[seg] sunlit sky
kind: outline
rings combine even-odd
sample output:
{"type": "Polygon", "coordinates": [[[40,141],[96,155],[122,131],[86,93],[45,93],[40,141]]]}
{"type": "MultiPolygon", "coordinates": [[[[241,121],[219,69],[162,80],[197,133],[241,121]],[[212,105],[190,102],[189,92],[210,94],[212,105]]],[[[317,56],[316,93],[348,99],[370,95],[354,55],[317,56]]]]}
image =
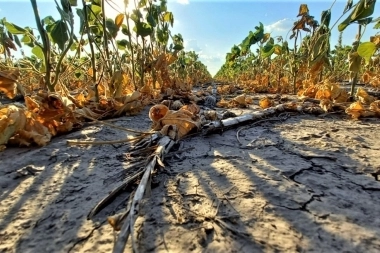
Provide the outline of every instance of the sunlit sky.
{"type": "MultiPolygon", "coordinates": [[[[291,34],[290,30],[297,17],[300,4],[308,4],[310,14],[319,22],[321,12],[330,8],[333,1],[318,0],[312,1],[298,1],[294,0],[276,1],[268,0],[264,1],[248,0],[243,1],[223,0],[168,0],[168,10],[173,12],[175,21],[172,30],[172,34],[181,33],[185,41],[185,50],[194,50],[199,56],[201,61],[205,64],[212,75],[216,73],[224,62],[226,54],[234,44],[239,45],[248,34],[250,30],[254,31],[259,22],[263,22],[265,32],[270,32],[272,37],[283,36],[291,46],[293,42],[288,39],[291,34]]],[[[7,21],[14,23],[22,27],[28,26],[36,27],[31,5],[29,0],[14,0],[10,1],[0,0],[0,18],[6,17],[7,21]]],[[[41,18],[50,15],[58,20],[59,16],[53,0],[37,0],[41,18]]],[[[332,9],[332,16],[330,25],[334,24],[342,14],[347,0],[337,0],[332,9]]],[[[353,24],[344,31],[343,38],[343,44],[352,44],[357,31],[357,25],[353,24]]],[[[369,24],[363,37],[363,41],[369,40],[369,36],[374,34],[380,30],[372,30],[374,24],[369,24]]],[[[339,34],[336,26],[333,28],[331,42],[335,46],[339,34]]],[[[107,4],[106,15],[113,18],[116,12],[107,4]]],[[[124,4],[124,0],[108,0],[118,4],[122,12],[124,4]]],[[[376,19],[379,7],[377,3],[374,16],[376,19]]],[[[81,0],[78,0],[78,5],[81,5],[81,0]]]]}

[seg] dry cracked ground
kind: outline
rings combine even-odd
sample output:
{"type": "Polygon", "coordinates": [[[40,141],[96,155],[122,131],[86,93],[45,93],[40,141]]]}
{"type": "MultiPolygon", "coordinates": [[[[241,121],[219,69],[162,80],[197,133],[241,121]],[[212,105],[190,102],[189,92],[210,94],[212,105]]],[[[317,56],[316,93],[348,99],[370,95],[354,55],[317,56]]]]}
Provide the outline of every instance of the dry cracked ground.
{"type": "MultiPolygon", "coordinates": [[[[239,131],[239,142],[236,136],[238,129],[232,129],[208,136],[193,136],[182,141],[179,150],[185,151],[165,160],[166,168],[159,170],[153,180],[152,193],[144,199],[135,227],[135,237],[140,252],[380,252],[380,158],[379,119],[353,121],[341,115],[330,114],[319,117],[299,113],[283,121],[265,121],[239,131]]],[[[107,126],[93,124],[79,131],[56,138],[44,148],[9,148],[0,154],[0,252],[111,252],[116,234],[106,220],[107,216],[120,212],[125,209],[127,193],[122,194],[92,219],[87,219],[88,212],[119,183],[110,179],[128,167],[128,162],[121,158],[127,153],[128,144],[119,144],[95,146],[68,146],[65,140],[116,140],[125,138],[127,134],[107,126]]],[[[113,124],[140,130],[150,128],[146,110],[141,115],[116,119],[113,124]]],[[[130,239],[125,252],[132,252],[130,239]]]]}

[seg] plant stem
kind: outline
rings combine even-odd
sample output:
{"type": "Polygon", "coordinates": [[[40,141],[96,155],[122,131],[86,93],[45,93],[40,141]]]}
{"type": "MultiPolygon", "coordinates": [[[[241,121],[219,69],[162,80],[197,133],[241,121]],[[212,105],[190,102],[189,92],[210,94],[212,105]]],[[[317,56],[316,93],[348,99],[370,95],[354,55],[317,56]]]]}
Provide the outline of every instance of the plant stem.
{"type": "Polygon", "coordinates": [[[99,102],[99,97],[98,86],[96,83],[97,77],[96,62],[95,53],[93,45],[93,39],[90,33],[90,31],[88,19],[87,4],[86,6],[85,0],[82,0],[83,10],[84,10],[85,22],[85,29],[88,37],[91,54],[91,58],[92,74],[92,81],[95,85],[94,90],[95,88],[95,98],[96,102],[99,102]]]}
{"type": "MultiPolygon", "coordinates": [[[[351,87],[351,91],[350,98],[352,102],[354,99],[355,86],[357,85],[358,77],[358,72],[355,72],[352,82],[351,87]]],[[[357,48],[354,48],[353,48],[356,52],[357,50],[358,45],[360,44],[361,32],[362,25],[359,24],[358,29],[357,41],[356,41],[357,43],[355,47],[357,48]]]]}
{"type": "Polygon", "coordinates": [[[105,0],[102,0],[101,5],[102,10],[103,36],[104,44],[104,48],[106,55],[106,64],[108,71],[109,75],[112,76],[112,68],[110,62],[110,55],[108,45],[108,40],[106,23],[105,8],[105,0]]]}
{"type": "Polygon", "coordinates": [[[55,87],[51,83],[51,57],[50,42],[47,34],[42,25],[38,9],[36,0],[30,0],[31,2],[35,18],[38,30],[41,36],[42,43],[43,43],[42,47],[38,44],[36,45],[40,46],[43,52],[46,70],[45,80],[45,84],[49,91],[53,92],[55,91],[55,87]]]}
{"type": "Polygon", "coordinates": [[[299,30],[297,30],[295,38],[294,45],[293,58],[294,60],[292,68],[294,69],[292,69],[293,75],[293,90],[294,94],[298,93],[296,91],[296,76],[297,72],[296,67],[296,59],[297,45],[297,41],[299,33],[299,30]]]}
{"type": "MultiPolygon", "coordinates": [[[[55,87],[59,79],[60,74],[61,72],[61,68],[62,62],[71,46],[73,44],[74,30],[74,22],[73,18],[72,13],[69,13],[70,17],[70,20],[68,21],[70,25],[70,33],[69,37],[70,37],[69,41],[64,51],[62,52],[58,61],[55,75],[53,83],[53,87],[55,87]]],[[[55,1],[57,5],[59,4],[55,1]]],[[[66,20],[65,22],[67,22],[66,20]]],[[[67,23],[66,24],[67,26],[67,23]]]]}
{"type": "Polygon", "coordinates": [[[134,51],[132,42],[132,38],[130,30],[129,15],[129,14],[125,12],[126,20],[128,29],[129,47],[131,54],[132,63],[131,61],[132,67],[132,78],[134,88],[136,86],[135,77],[135,68],[134,51]]]}

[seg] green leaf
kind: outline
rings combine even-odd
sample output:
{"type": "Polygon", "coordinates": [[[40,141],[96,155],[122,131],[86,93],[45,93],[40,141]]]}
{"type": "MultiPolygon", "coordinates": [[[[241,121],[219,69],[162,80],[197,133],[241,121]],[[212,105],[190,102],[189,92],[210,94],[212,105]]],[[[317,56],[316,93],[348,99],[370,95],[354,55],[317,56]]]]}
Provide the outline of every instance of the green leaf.
{"type": "Polygon", "coordinates": [[[376,22],[375,27],[374,25],[374,29],[380,29],[380,17],[378,18],[377,18],[371,22],[376,22]]]}
{"type": "Polygon", "coordinates": [[[147,0],[140,0],[138,6],[140,8],[145,7],[147,4],[147,0]]]}
{"type": "Polygon", "coordinates": [[[180,44],[175,44],[173,48],[174,50],[179,51],[185,48],[184,47],[184,46],[180,44]]]}
{"type": "Polygon", "coordinates": [[[101,6],[101,1],[103,0],[84,0],[87,2],[92,2],[90,3],[94,4],[98,6],[101,6]]]}
{"type": "Polygon", "coordinates": [[[106,21],[106,27],[107,29],[110,33],[113,38],[116,38],[117,34],[119,29],[117,25],[115,24],[113,19],[108,18],[106,21]]]}
{"type": "Polygon", "coordinates": [[[84,29],[85,19],[85,15],[83,10],[78,8],[77,7],[76,11],[78,18],[79,16],[80,22],[80,31],[78,32],[83,33],[84,29]]]}
{"type": "Polygon", "coordinates": [[[251,46],[251,45],[255,44],[260,41],[264,38],[264,27],[262,23],[260,21],[260,25],[259,27],[255,27],[256,29],[256,31],[254,32],[250,31],[248,36],[246,37],[240,45],[241,49],[241,55],[245,55],[249,50],[251,46]]]}
{"type": "Polygon", "coordinates": [[[321,18],[321,26],[329,27],[330,22],[331,18],[331,10],[325,10],[327,11],[322,11],[321,18]]]}
{"type": "Polygon", "coordinates": [[[310,44],[310,48],[311,60],[314,61],[322,55],[324,55],[328,52],[329,48],[329,40],[330,38],[328,33],[325,34],[320,35],[319,34],[317,38],[313,36],[312,40],[313,39],[310,44]]]}
{"type": "Polygon", "coordinates": [[[123,39],[121,40],[116,41],[118,48],[118,49],[123,50],[127,49],[125,48],[130,48],[130,44],[128,40],[123,39]]]}
{"type": "Polygon", "coordinates": [[[21,42],[30,47],[34,47],[35,46],[32,39],[29,35],[26,34],[22,37],[21,42]]]}
{"type": "Polygon", "coordinates": [[[168,30],[157,29],[156,34],[157,39],[159,43],[164,44],[166,44],[168,42],[169,38],[169,34],[168,30]]]}
{"type": "Polygon", "coordinates": [[[46,17],[42,20],[45,25],[50,25],[54,23],[55,21],[53,17],[52,16],[48,16],[46,17]]]}
{"type": "Polygon", "coordinates": [[[160,9],[162,13],[163,12],[167,11],[167,1],[166,0],[162,0],[160,5],[160,9]]]}
{"type": "Polygon", "coordinates": [[[22,48],[22,45],[18,37],[18,36],[15,35],[14,38],[15,43],[21,48],[22,48]]]}
{"type": "Polygon", "coordinates": [[[122,28],[121,32],[125,35],[130,36],[131,35],[127,25],[123,24],[122,27],[122,28]]]}
{"type": "Polygon", "coordinates": [[[26,32],[26,30],[25,29],[18,26],[12,23],[6,22],[4,22],[4,24],[6,28],[10,33],[15,35],[20,34],[25,34],[26,32]]]}
{"type": "Polygon", "coordinates": [[[71,46],[70,47],[71,52],[72,51],[76,51],[78,48],[79,44],[77,42],[73,42],[71,46]]]}
{"type": "Polygon", "coordinates": [[[367,25],[372,22],[373,18],[371,17],[367,17],[369,18],[360,19],[362,20],[357,20],[357,22],[358,24],[366,26],[367,25]]]}
{"type": "Polygon", "coordinates": [[[261,48],[261,52],[260,52],[262,57],[265,58],[269,57],[273,54],[275,49],[274,46],[274,41],[272,37],[266,44],[265,46],[261,48]]]}
{"type": "Polygon", "coordinates": [[[70,5],[73,6],[77,6],[77,0],[69,0],[70,5]]]}
{"type": "Polygon", "coordinates": [[[154,16],[149,13],[148,13],[146,18],[148,23],[149,23],[150,26],[155,27],[156,27],[157,24],[155,19],[154,16]]]}
{"type": "Polygon", "coordinates": [[[26,44],[31,43],[32,42],[32,38],[31,40],[30,36],[26,35],[24,35],[21,40],[21,42],[25,43],[26,44]]]}
{"type": "Polygon", "coordinates": [[[141,21],[139,20],[143,17],[142,14],[139,9],[134,9],[136,10],[133,10],[131,15],[130,18],[136,23],[141,21]]]}
{"type": "Polygon", "coordinates": [[[66,25],[64,21],[60,20],[57,20],[52,26],[50,35],[54,43],[56,43],[61,50],[64,50],[64,46],[65,44],[69,39],[69,37],[66,25]]]}
{"type": "Polygon", "coordinates": [[[39,59],[44,61],[44,55],[42,50],[39,46],[35,46],[32,50],[32,53],[39,59]]]}
{"type": "Polygon", "coordinates": [[[97,5],[93,4],[88,7],[91,9],[87,11],[87,12],[89,16],[89,21],[95,21],[96,19],[102,11],[101,7],[97,5]]]}
{"type": "Polygon", "coordinates": [[[231,48],[231,53],[227,53],[226,58],[227,62],[233,62],[241,53],[241,51],[239,47],[235,45],[231,48]]]}
{"type": "Polygon", "coordinates": [[[359,55],[360,56],[364,58],[367,64],[369,64],[371,57],[373,56],[377,49],[376,46],[376,44],[372,42],[364,42],[359,45],[357,51],[359,55]]]}
{"type": "Polygon", "coordinates": [[[138,36],[146,37],[147,36],[152,34],[153,30],[153,29],[148,23],[142,22],[137,22],[136,25],[133,30],[135,31],[138,36]]]}
{"type": "Polygon", "coordinates": [[[367,1],[369,0],[360,0],[348,17],[338,26],[338,30],[341,32],[350,24],[354,22],[368,17],[373,14],[375,6],[376,1],[370,1],[368,5],[367,1]]]}

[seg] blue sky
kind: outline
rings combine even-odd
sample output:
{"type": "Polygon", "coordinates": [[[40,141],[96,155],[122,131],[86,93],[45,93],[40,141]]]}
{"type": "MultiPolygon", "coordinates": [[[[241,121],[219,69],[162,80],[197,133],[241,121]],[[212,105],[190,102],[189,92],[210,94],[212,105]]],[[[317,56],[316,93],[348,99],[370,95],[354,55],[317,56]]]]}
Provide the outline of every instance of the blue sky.
{"type": "MultiPolygon", "coordinates": [[[[200,60],[206,65],[211,74],[215,74],[224,62],[225,56],[234,44],[238,45],[260,21],[264,24],[265,32],[271,32],[271,36],[291,36],[289,31],[296,20],[300,4],[307,4],[309,8],[309,14],[319,21],[321,12],[330,8],[333,0],[329,1],[320,0],[310,1],[306,0],[302,1],[291,0],[279,1],[268,0],[264,1],[247,0],[243,1],[225,0],[169,0],[168,9],[173,12],[175,21],[172,33],[182,33],[185,43],[185,50],[193,50],[200,56],[200,60]]],[[[6,17],[8,21],[23,27],[28,26],[35,27],[35,23],[31,5],[29,0],[14,0],[10,1],[0,0],[0,18],[6,17]]],[[[50,15],[59,18],[53,0],[39,0],[38,2],[41,18],[50,15]]],[[[331,25],[342,15],[347,0],[337,0],[332,9],[331,25]]],[[[357,30],[357,25],[351,25],[344,31],[343,38],[344,44],[352,44],[357,30]]],[[[369,36],[380,31],[372,29],[373,24],[369,24],[363,37],[363,41],[369,40],[369,36]]],[[[337,43],[339,34],[335,25],[332,34],[331,44],[337,43]]],[[[107,8],[106,12],[110,17],[114,17],[116,12],[111,8],[107,8]]],[[[379,7],[377,3],[374,16],[378,18],[379,7]]],[[[111,0],[120,4],[125,1],[119,0],[111,0]]],[[[288,40],[291,46],[293,41],[288,40]]]]}

